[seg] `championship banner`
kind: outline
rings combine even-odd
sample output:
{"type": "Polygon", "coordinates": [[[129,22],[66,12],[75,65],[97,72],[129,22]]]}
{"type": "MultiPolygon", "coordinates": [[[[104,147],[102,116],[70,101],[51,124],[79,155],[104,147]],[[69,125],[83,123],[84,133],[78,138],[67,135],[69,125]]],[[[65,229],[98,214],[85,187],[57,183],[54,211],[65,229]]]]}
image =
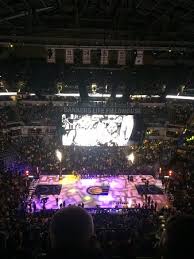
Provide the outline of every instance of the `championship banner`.
{"type": "Polygon", "coordinates": [[[47,63],[55,63],[56,62],[56,58],[55,49],[53,48],[48,48],[47,51],[47,63]]]}
{"type": "Polygon", "coordinates": [[[107,65],[109,63],[108,56],[109,51],[106,49],[101,49],[101,62],[99,62],[103,65],[107,65]]]}
{"type": "Polygon", "coordinates": [[[135,65],[143,65],[144,64],[143,59],[143,54],[144,54],[143,50],[137,50],[137,55],[135,59],[135,65]]]}
{"type": "Polygon", "coordinates": [[[117,64],[120,65],[126,65],[126,51],[124,50],[118,50],[117,64]]]}
{"type": "Polygon", "coordinates": [[[82,54],[82,58],[83,64],[90,64],[91,62],[91,50],[89,49],[83,49],[82,52],[83,56],[82,54]]]}
{"type": "Polygon", "coordinates": [[[74,50],[70,48],[69,48],[65,50],[65,62],[68,64],[73,64],[74,62],[74,50]]]}

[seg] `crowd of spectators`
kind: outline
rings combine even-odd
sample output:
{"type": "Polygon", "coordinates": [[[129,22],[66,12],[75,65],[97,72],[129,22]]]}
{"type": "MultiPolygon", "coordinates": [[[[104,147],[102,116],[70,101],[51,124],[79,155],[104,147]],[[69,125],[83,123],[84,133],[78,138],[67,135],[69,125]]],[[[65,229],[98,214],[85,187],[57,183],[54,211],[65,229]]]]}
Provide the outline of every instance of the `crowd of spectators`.
{"type": "Polygon", "coordinates": [[[69,154],[69,158],[65,162],[69,171],[72,167],[74,171],[75,170],[90,171],[93,169],[95,171],[103,171],[107,169],[114,172],[118,170],[122,171],[126,170],[130,168],[130,164],[126,156],[127,156],[127,148],[109,147],[73,147],[75,148],[70,147],[66,147],[64,153],[65,153],[69,154]]]}
{"type": "MultiPolygon", "coordinates": [[[[148,256],[154,258],[158,252],[157,245],[164,230],[168,228],[166,221],[169,216],[177,216],[185,213],[193,213],[193,208],[192,203],[189,195],[192,194],[191,172],[186,165],[174,163],[172,166],[174,175],[168,180],[167,191],[174,196],[174,206],[177,208],[164,208],[159,211],[152,210],[144,208],[119,210],[120,212],[114,213],[96,209],[89,211],[92,214],[96,237],[92,236],[92,241],[97,251],[91,258],[105,257],[110,258],[135,258],[139,256],[148,256]]],[[[59,148],[63,151],[63,158],[62,167],[64,171],[75,170],[83,173],[103,171],[108,170],[112,172],[121,173],[125,171],[140,174],[149,170],[149,173],[157,170],[161,164],[169,164],[174,154],[176,148],[173,142],[167,141],[144,141],[142,145],[124,148],[112,147],[91,147],[87,148],[81,147],[61,147],[60,140],[55,136],[35,136],[9,138],[9,142],[16,153],[14,163],[26,165],[26,167],[38,168],[39,171],[54,171],[58,172],[60,165],[55,155],[55,150],[59,148]],[[135,159],[133,163],[127,158],[132,151],[135,155],[135,159]]],[[[44,258],[50,256],[53,258],[57,258],[50,249],[53,248],[52,242],[49,238],[49,226],[53,221],[53,215],[56,215],[54,211],[41,211],[33,214],[26,212],[26,200],[28,196],[29,182],[25,176],[21,175],[17,172],[12,173],[2,171],[0,175],[0,251],[3,258],[44,258]]],[[[47,106],[36,107],[35,109],[30,106],[27,109],[23,107],[17,107],[17,119],[20,118],[26,125],[30,122],[40,120],[49,124],[59,123],[61,118],[61,110],[58,114],[59,109],[47,106]],[[50,117],[55,119],[50,121],[50,117]]],[[[9,108],[3,109],[0,115],[2,128],[6,127],[6,123],[9,119],[13,110],[9,108]]],[[[69,238],[74,241],[75,248],[77,240],[71,239],[72,235],[67,231],[69,234],[65,240],[66,242],[64,254],[58,258],[71,257],[76,249],[69,250],[67,246],[69,238]]],[[[179,112],[177,122],[185,123],[188,118],[189,106],[186,113],[179,112]]],[[[77,233],[73,225],[69,226],[73,234],[77,233]]],[[[165,257],[174,259],[179,257],[165,257]]],[[[165,247],[165,240],[162,246],[165,247]]]]}
{"type": "Polygon", "coordinates": [[[136,149],[137,158],[139,158],[139,164],[145,163],[143,164],[148,165],[152,165],[157,162],[156,161],[160,163],[161,164],[169,162],[170,160],[173,156],[176,149],[176,141],[172,140],[167,140],[163,141],[159,140],[153,140],[151,141],[145,140],[142,144],[138,146],[137,151],[136,149]]]}
{"type": "MultiPolygon", "coordinates": [[[[186,212],[193,213],[192,204],[188,204],[188,200],[180,199],[178,191],[180,186],[182,190],[188,190],[191,186],[190,175],[187,171],[187,165],[180,171],[181,165],[177,164],[173,168],[177,175],[170,180],[167,186],[167,192],[171,192],[175,197],[174,202],[175,208],[165,208],[159,211],[152,210],[144,208],[130,209],[123,209],[116,212],[99,209],[89,210],[93,218],[95,229],[95,238],[92,239],[95,244],[96,253],[94,257],[98,256],[108,258],[135,258],[144,256],[154,258],[159,253],[158,246],[160,238],[164,230],[167,228],[166,221],[170,216],[177,216],[186,212]],[[186,173],[187,177],[179,177],[186,173]]],[[[59,256],[55,250],[56,254],[54,256],[49,236],[49,225],[51,224],[53,215],[55,215],[55,211],[41,211],[33,214],[24,212],[27,205],[25,201],[28,195],[28,190],[29,184],[27,178],[17,173],[7,173],[1,174],[0,185],[1,192],[0,205],[0,229],[1,253],[5,255],[5,258],[54,258],[62,258],[67,256],[74,257],[74,251],[63,250],[63,255],[59,256]]],[[[144,144],[142,156],[146,156],[145,149],[148,148],[148,153],[152,152],[151,159],[154,153],[161,152],[161,147],[159,142],[152,143],[152,147],[149,142],[144,144]]],[[[30,151],[27,157],[31,157],[28,162],[33,164],[40,155],[39,147],[30,151]],[[34,154],[34,156],[29,156],[29,154],[34,154]]],[[[33,141],[33,139],[23,139],[23,146],[26,147],[25,140],[29,146],[33,141]]],[[[164,142],[163,148],[165,153],[170,143],[164,142]]],[[[43,138],[39,137],[38,140],[39,145],[42,145],[43,138]]],[[[159,159],[156,154],[153,159],[159,159]]],[[[52,154],[47,161],[51,161],[52,154]]],[[[149,161],[145,159],[145,164],[148,163],[149,161]]],[[[185,192],[182,193],[185,199],[185,192]]],[[[154,160],[150,160],[151,165],[154,160]]],[[[40,150],[44,150],[45,146],[40,150]]]]}
{"type": "Polygon", "coordinates": [[[6,123],[8,120],[8,118],[7,109],[3,108],[0,108],[0,128],[5,128],[6,127],[6,123]]]}
{"type": "Polygon", "coordinates": [[[14,172],[15,173],[5,171],[1,171],[0,178],[0,250],[2,258],[9,258],[7,252],[8,254],[8,247],[13,250],[20,247],[20,241],[19,236],[21,231],[19,226],[18,217],[19,217],[25,214],[25,202],[27,198],[29,185],[25,178],[21,177],[20,173],[14,172]]]}
{"type": "Polygon", "coordinates": [[[167,115],[167,111],[166,106],[147,106],[143,107],[144,116],[144,120],[146,125],[155,125],[164,126],[166,122],[168,117],[167,115]],[[158,116],[159,115],[161,116],[158,116]]]}
{"type": "MultiPolygon", "coordinates": [[[[27,102],[13,101],[14,106],[0,108],[0,155],[9,147],[14,155],[10,164],[12,171],[5,171],[0,169],[0,257],[4,259],[52,259],[74,258],[93,259],[134,259],[141,257],[172,259],[194,258],[193,240],[194,224],[193,217],[180,216],[186,213],[193,214],[192,198],[194,186],[192,184],[192,165],[188,169],[189,161],[179,162],[175,155],[176,149],[175,143],[171,141],[151,141],[147,140],[137,146],[123,148],[119,147],[61,147],[61,141],[57,135],[30,135],[18,133],[12,137],[9,131],[9,122],[21,122],[21,125],[30,126],[55,126],[61,129],[61,116],[63,112],[63,106],[55,106],[44,98],[43,102],[38,96],[25,98],[27,102]],[[161,166],[163,171],[171,169],[170,178],[164,179],[166,192],[173,195],[173,208],[164,208],[158,211],[145,208],[121,209],[117,211],[100,209],[89,209],[90,216],[80,207],[69,207],[57,212],[44,210],[34,213],[27,211],[27,200],[30,182],[26,175],[20,174],[26,169],[49,173],[54,172],[58,173],[60,166],[55,154],[55,149],[60,149],[62,153],[62,171],[67,172],[75,170],[82,174],[99,174],[100,171],[107,174],[117,174],[126,172],[133,174],[151,174],[158,171],[161,166]],[[133,152],[135,158],[133,163],[128,156],[133,152]],[[168,217],[175,217],[168,221],[168,217]]],[[[162,127],[168,123],[186,126],[189,119],[194,110],[193,105],[186,103],[180,105],[171,103],[165,103],[164,97],[130,100],[130,105],[141,105],[144,122],[146,126],[150,125],[162,127]]],[[[135,91],[164,95],[165,89],[161,89],[161,83],[166,77],[169,85],[178,85],[178,81],[183,82],[184,77],[188,75],[188,70],[181,66],[178,70],[168,67],[158,67],[151,69],[148,65],[146,70],[139,67],[128,79],[129,85],[135,85],[135,91]]],[[[54,82],[59,75],[57,64],[40,64],[28,62],[29,82],[39,88],[53,88],[54,82]]],[[[96,78],[104,78],[104,74],[110,73],[105,70],[99,72],[83,70],[82,72],[66,70],[64,76],[68,78],[67,84],[72,83],[77,83],[80,74],[84,78],[90,78],[88,82],[96,78]]],[[[18,70],[18,65],[15,61],[15,65],[11,65],[11,74],[18,70]]],[[[1,70],[7,71],[10,65],[4,61],[1,70]]],[[[118,79],[113,70],[111,77],[115,85],[118,79]]],[[[56,97],[51,100],[63,103],[65,99],[56,97]]],[[[69,102],[77,102],[73,96],[69,102]]],[[[22,71],[26,69],[21,63],[22,71]]],[[[11,78],[9,72],[6,77],[11,78]]],[[[65,90],[70,90],[69,85],[65,90]]],[[[118,101],[123,102],[122,97],[118,101]]]]}
{"type": "Polygon", "coordinates": [[[55,172],[59,170],[59,164],[57,161],[56,154],[55,156],[55,151],[60,145],[57,140],[56,138],[51,137],[47,136],[45,137],[35,135],[37,136],[16,137],[18,138],[11,139],[11,144],[14,148],[17,154],[14,165],[25,165],[26,167],[27,168],[35,170],[38,167],[40,171],[55,172]]]}
{"type": "MultiPolygon", "coordinates": [[[[62,106],[54,105],[55,101],[43,100],[37,100],[37,102],[32,100],[32,101],[28,103],[17,101],[19,102],[12,107],[8,106],[1,108],[1,113],[0,118],[2,118],[1,123],[4,128],[6,121],[11,121],[18,120],[23,122],[27,125],[29,125],[33,122],[38,122],[42,125],[58,125],[61,121],[61,115],[63,112],[63,105],[71,105],[71,101],[66,102],[66,100],[62,106]]],[[[130,105],[133,107],[141,107],[142,111],[144,115],[144,122],[150,124],[150,122],[159,124],[164,125],[166,122],[177,125],[185,125],[193,112],[194,108],[192,103],[166,103],[161,101],[161,103],[154,102],[155,98],[153,99],[133,100],[132,99],[130,105]],[[144,105],[139,105],[144,102],[144,105]]],[[[102,104],[98,103],[98,107],[107,107],[102,104]]],[[[62,104],[64,100],[58,99],[62,104]]],[[[95,107],[95,103],[90,105],[95,107]]],[[[89,105],[80,103],[80,105],[89,105]]],[[[117,106],[122,104],[116,103],[117,106]]],[[[112,106],[115,104],[108,104],[112,106]]],[[[76,104],[79,106],[79,103],[76,104]]]]}
{"type": "Polygon", "coordinates": [[[85,236],[80,236],[82,232],[87,233],[91,231],[90,248],[84,246],[87,253],[93,249],[92,254],[89,258],[116,258],[131,258],[144,257],[155,258],[160,252],[158,248],[160,238],[164,232],[168,227],[167,219],[173,216],[177,217],[189,211],[184,208],[177,209],[175,208],[164,208],[158,211],[143,208],[129,209],[123,209],[116,212],[112,210],[100,209],[87,209],[92,216],[94,224],[94,228],[89,226],[84,210],[79,207],[69,206],[56,214],[56,211],[49,210],[45,210],[34,213],[28,213],[25,209],[27,205],[26,200],[28,194],[29,180],[24,176],[16,173],[5,172],[1,174],[0,183],[1,194],[0,203],[0,248],[1,258],[64,258],[68,257],[73,258],[87,258],[87,256],[81,257],[83,245],[80,239],[84,240],[85,236]],[[77,246],[77,242],[81,242],[82,247],[77,246]],[[66,240],[62,247],[61,241],[66,240]],[[62,213],[68,214],[66,216],[62,213]]]}
{"type": "Polygon", "coordinates": [[[185,126],[187,124],[190,117],[194,111],[194,107],[192,103],[182,104],[184,103],[180,103],[178,104],[168,105],[167,110],[168,114],[167,119],[169,123],[174,124],[181,125],[185,126]]]}
{"type": "Polygon", "coordinates": [[[83,174],[98,174],[102,173],[115,174],[152,174],[159,169],[159,165],[166,164],[170,161],[174,154],[176,145],[171,141],[145,141],[140,145],[135,145],[128,147],[95,147],[61,146],[60,139],[55,136],[39,136],[36,135],[32,136],[19,137],[11,139],[11,145],[16,153],[15,160],[13,164],[15,166],[20,166],[28,168],[33,171],[39,170],[40,172],[47,173],[58,173],[61,167],[64,173],[70,173],[73,171],[83,174]],[[62,153],[62,161],[60,165],[55,153],[56,149],[60,149],[62,153]],[[130,161],[130,154],[134,154],[134,161],[130,161]]]}
{"type": "Polygon", "coordinates": [[[63,107],[61,106],[53,106],[52,103],[48,102],[44,104],[37,105],[27,104],[29,105],[24,104],[20,104],[16,107],[18,108],[17,111],[19,115],[20,120],[24,122],[27,125],[29,125],[34,122],[38,122],[41,125],[47,126],[48,125],[55,125],[53,126],[59,125],[59,124],[61,121],[61,115],[63,112],[63,107]]]}

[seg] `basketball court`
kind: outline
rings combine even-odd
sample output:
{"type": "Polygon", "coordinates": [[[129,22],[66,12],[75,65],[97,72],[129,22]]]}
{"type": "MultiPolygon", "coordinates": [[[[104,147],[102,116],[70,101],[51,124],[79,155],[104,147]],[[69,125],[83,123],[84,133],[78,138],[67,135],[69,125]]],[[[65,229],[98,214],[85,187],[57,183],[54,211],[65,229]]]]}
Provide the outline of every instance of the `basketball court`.
{"type": "Polygon", "coordinates": [[[162,184],[160,180],[156,180],[152,175],[134,175],[130,181],[128,180],[126,175],[122,176],[108,177],[100,177],[83,179],[79,176],[71,175],[64,175],[61,181],[58,175],[41,175],[31,188],[31,193],[34,192],[41,199],[35,198],[38,210],[42,208],[41,198],[48,197],[48,200],[46,204],[46,209],[57,209],[56,199],[58,196],[59,204],[65,201],[66,205],[77,205],[83,202],[86,208],[92,208],[99,206],[102,208],[114,208],[117,204],[120,208],[127,207],[135,207],[136,204],[140,203],[141,207],[145,199],[142,194],[148,194],[155,203],[156,200],[159,208],[164,207],[169,205],[167,197],[163,190],[162,184]],[[147,188],[144,181],[149,180],[149,185],[147,188]]]}

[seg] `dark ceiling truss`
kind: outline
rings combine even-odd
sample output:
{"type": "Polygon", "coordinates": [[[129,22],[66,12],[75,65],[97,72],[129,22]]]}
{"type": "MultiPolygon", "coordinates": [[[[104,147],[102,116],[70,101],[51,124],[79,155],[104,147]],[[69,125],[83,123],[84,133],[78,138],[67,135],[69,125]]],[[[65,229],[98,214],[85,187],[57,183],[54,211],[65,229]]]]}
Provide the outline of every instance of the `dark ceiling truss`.
{"type": "Polygon", "coordinates": [[[33,9],[32,8],[29,1],[25,0],[23,0],[24,5],[24,9],[27,10],[33,9]]]}
{"type": "Polygon", "coordinates": [[[14,10],[14,8],[13,8],[4,1],[2,0],[0,0],[0,6],[7,9],[12,13],[16,12],[14,10]]]}
{"type": "Polygon", "coordinates": [[[168,0],[78,0],[0,0],[0,35],[13,36],[23,36],[31,35],[35,37],[44,36],[46,37],[73,38],[78,42],[80,38],[102,40],[104,37],[104,44],[111,39],[121,41],[125,40],[140,41],[174,41],[179,40],[193,42],[194,36],[194,1],[190,0],[175,0],[177,1],[168,0]]]}
{"type": "MultiPolygon", "coordinates": [[[[0,23],[3,23],[9,21],[14,20],[18,18],[22,18],[23,17],[28,16],[32,13],[32,9],[28,9],[30,10],[20,12],[20,13],[6,17],[2,19],[0,19],[0,23]]],[[[36,12],[37,14],[43,12],[50,10],[54,9],[52,8],[54,7],[46,7],[44,8],[36,9],[36,12]]]]}
{"type": "MultiPolygon", "coordinates": [[[[94,50],[98,50],[104,48],[103,42],[99,42],[96,46],[95,42],[90,39],[88,39],[84,41],[79,40],[79,44],[73,44],[73,39],[62,38],[58,39],[51,37],[43,37],[21,36],[10,36],[8,39],[7,36],[0,36],[0,46],[5,47],[10,46],[10,42],[14,42],[14,46],[19,46],[19,47],[23,46],[30,47],[44,47],[45,49],[49,49],[53,48],[58,49],[67,49],[65,48],[82,49],[87,48],[94,50]],[[7,42],[4,41],[5,37],[7,39],[7,42]],[[84,43],[87,41],[90,45],[84,43]],[[66,42],[69,40],[71,42],[66,42]]],[[[170,41],[126,41],[124,46],[119,42],[114,41],[114,45],[112,41],[111,41],[105,46],[110,50],[117,50],[124,49],[127,51],[135,50],[140,50],[157,52],[158,51],[169,52],[169,49],[175,53],[194,53],[194,43],[182,41],[178,41],[174,42],[170,41]],[[116,43],[119,43],[117,46],[116,43]]]]}
{"type": "Polygon", "coordinates": [[[47,7],[47,5],[44,0],[39,0],[43,6],[43,7],[47,7]]]}

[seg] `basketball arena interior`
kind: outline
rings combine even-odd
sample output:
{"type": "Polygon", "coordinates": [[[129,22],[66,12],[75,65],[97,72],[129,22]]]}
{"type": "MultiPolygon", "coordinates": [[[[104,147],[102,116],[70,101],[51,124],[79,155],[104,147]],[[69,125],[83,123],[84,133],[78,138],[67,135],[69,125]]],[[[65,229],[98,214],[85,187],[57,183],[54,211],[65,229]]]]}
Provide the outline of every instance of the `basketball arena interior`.
{"type": "Polygon", "coordinates": [[[30,258],[34,259],[55,258],[84,258],[153,259],[158,258],[171,259],[194,258],[186,255],[193,254],[194,206],[194,45],[194,5],[193,1],[145,0],[102,0],[66,0],[17,0],[0,1],[0,253],[4,259],[30,258]]]}

